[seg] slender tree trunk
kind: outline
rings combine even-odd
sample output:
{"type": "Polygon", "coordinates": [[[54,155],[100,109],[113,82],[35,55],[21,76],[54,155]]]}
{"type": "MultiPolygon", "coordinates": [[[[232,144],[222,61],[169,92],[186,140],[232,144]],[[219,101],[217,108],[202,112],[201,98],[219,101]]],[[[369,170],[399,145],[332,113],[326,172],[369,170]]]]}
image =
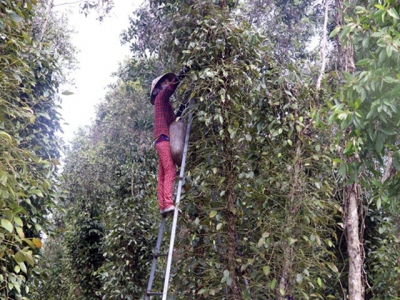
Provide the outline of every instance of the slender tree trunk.
{"type": "Polygon", "coordinates": [[[237,266],[237,242],[236,215],[233,213],[236,209],[236,198],[234,190],[235,176],[233,168],[234,166],[234,160],[233,155],[231,149],[227,149],[225,154],[232,159],[226,162],[227,188],[226,194],[227,204],[227,224],[228,228],[227,237],[227,268],[229,271],[231,282],[230,286],[231,288],[232,294],[230,299],[237,300],[242,300],[242,291],[238,281],[237,266]]]}
{"type": "Polygon", "coordinates": [[[345,187],[345,228],[347,235],[347,249],[349,257],[349,276],[348,280],[349,288],[349,300],[359,300],[364,299],[364,290],[362,269],[363,267],[363,253],[362,246],[359,235],[359,226],[360,222],[359,217],[359,207],[361,204],[361,195],[360,197],[361,188],[359,184],[354,183],[345,187]]]}
{"type": "MultiPolygon", "coordinates": [[[[362,210],[361,187],[357,182],[344,187],[344,229],[347,240],[347,250],[349,258],[348,295],[350,300],[360,300],[364,299],[365,291],[363,270],[364,254],[363,245],[360,227],[361,222],[360,217],[360,213],[362,210]]],[[[354,49],[350,41],[344,45],[337,35],[336,39],[338,54],[338,72],[339,78],[342,78],[341,74],[343,71],[351,73],[355,71],[354,53],[354,49]]],[[[344,0],[335,0],[336,8],[336,16],[335,18],[336,26],[343,26],[343,12],[344,6],[343,4],[344,0]]],[[[351,157],[344,160],[349,164],[356,157],[351,157]]]]}
{"type": "Polygon", "coordinates": [[[242,299],[242,292],[238,280],[237,275],[237,271],[236,264],[237,266],[236,258],[237,260],[236,241],[236,237],[237,233],[236,228],[236,217],[232,212],[234,208],[235,204],[235,199],[228,195],[228,267],[232,282],[231,285],[233,299],[238,300],[242,299]]]}
{"type": "MultiPolygon", "coordinates": [[[[236,300],[242,300],[242,288],[239,283],[240,273],[238,271],[240,267],[237,262],[238,256],[238,250],[237,238],[238,234],[236,225],[237,221],[237,217],[235,213],[237,209],[236,205],[237,197],[235,190],[235,183],[237,179],[237,175],[235,169],[235,158],[236,154],[234,148],[228,146],[235,144],[230,137],[228,129],[228,123],[224,123],[222,127],[225,133],[223,140],[224,149],[222,153],[225,160],[223,166],[223,172],[226,182],[224,185],[226,204],[225,219],[226,221],[227,231],[225,239],[227,245],[225,257],[226,264],[226,268],[229,272],[230,282],[229,286],[230,288],[227,299],[236,300]]],[[[224,111],[231,111],[231,101],[226,97],[221,109],[224,111]]]]}
{"type": "MultiPolygon", "coordinates": [[[[295,217],[300,205],[298,197],[300,189],[302,188],[301,171],[301,154],[302,142],[300,138],[298,138],[295,143],[295,156],[293,162],[293,167],[291,171],[291,177],[290,181],[292,182],[291,188],[289,193],[288,206],[287,205],[288,213],[287,226],[290,228],[294,228],[296,222],[295,217]]],[[[282,241],[283,259],[282,269],[279,282],[276,291],[277,300],[285,300],[291,289],[290,280],[292,273],[294,254],[295,249],[294,244],[290,245],[289,240],[282,241]]],[[[295,239],[294,233],[291,233],[289,239],[295,239]]],[[[298,112],[295,110],[295,119],[298,119],[298,112]]]]}
{"type": "Polygon", "coordinates": [[[293,247],[286,241],[284,242],[283,243],[283,256],[284,262],[283,260],[282,270],[280,278],[279,284],[276,290],[277,299],[280,300],[285,300],[286,298],[286,294],[287,294],[290,287],[289,279],[291,275],[292,266],[293,254],[293,247]]]}
{"type": "Polygon", "coordinates": [[[39,38],[38,41],[40,43],[39,50],[41,50],[43,45],[42,41],[45,34],[47,25],[50,17],[51,11],[54,5],[54,0],[50,0],[50,1],[47,8],[43,24],[42,25],[39,38]]]}
{"type": "MultiPolygon", "coordinates": [[[[387,160],[385,170],[382,177],[381,183],[384,184],[386,180],[390,178],[391,179],[394,177],[397,172],[393,165],[393,155],[392,151],[389,151],[387,160]]],[[[396,235],[399,242],[397,244],[397,249],[399,254],[400,252],[400,216],[397,216],[395,229],[396,227],[395,235],[396,235]]],[[[398,276],[398,280],[395,289],[396,293],[393,295],[397,297],[400,296],[400,273],[398,276]]],[[[397,267],[400,268],[400,255],[398,255],[397,260],[397,267]]]]}
{"type": "Polygon", "coordinates": [[[329,6],[329,0],[325,0],[325,13],[323,29],[323,35],[321,45],[321,67],[319,76],[317,80],[316,86],[317,90],[319,90],[321,85],[322,78],[324,74],[326,65],[326,53],[327,33],[328,14],[329,6]]]}
{"type": "MultiPolygon", "coordinates": [[[[400,252],[400,216],[397,216],[397,223],[396,221],[397,228],[397,232],[398,244],[397,246],[398,252],[399,254],[400,252]]],[[[400,274],[398,274],[398,278],[396,292],[395,296],[399,297],[400,295],[400,274]]],[[[400,268],[400,256],[398,253],[397,263],[397,268],[400,268]]]]}
{"type": "Polygon", "coordinates": [[[392,171],[392,167],[393,161],[392,153],[393,152],[389,151],[387,160],[386,165],[386,167],[382,177],[381,183],[384,184],[385,181],[389,178],[392,171]]]}
{"type": "MultiPolygon", "coordinates": [[[[355,71],[354,52],[354,48],[350,42],[346,43],[343,47],[343,43],[340,39],[339,35],[336,35],[337,52],[337,56],[338,65],[337,67],[339,75],[339,78],[342,78],[341,74],[343,71],[351,73],[355,71]]],[[[336,26],[343,26],[343,17],[342,13],[343,9],[343,0],[335,0],[336,12],[335,20],[336,26]]]]}

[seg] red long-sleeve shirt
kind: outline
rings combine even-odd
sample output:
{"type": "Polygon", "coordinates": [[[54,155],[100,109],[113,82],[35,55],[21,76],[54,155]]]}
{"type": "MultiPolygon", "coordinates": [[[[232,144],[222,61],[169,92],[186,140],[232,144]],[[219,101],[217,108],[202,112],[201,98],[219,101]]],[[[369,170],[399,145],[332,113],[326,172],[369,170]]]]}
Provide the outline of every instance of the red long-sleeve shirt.
{"type": "Polygon", "coordinates": [[[153,135],[155,140],[163,134],[169,137],[170,136],[169,131],[169,125],[175,121],[176,117],[169,99],[175,91],[176,87],[175,85],[177,84],[174,80],[164,89],[157,94],[154,101],[154,126],[153,135]]]}

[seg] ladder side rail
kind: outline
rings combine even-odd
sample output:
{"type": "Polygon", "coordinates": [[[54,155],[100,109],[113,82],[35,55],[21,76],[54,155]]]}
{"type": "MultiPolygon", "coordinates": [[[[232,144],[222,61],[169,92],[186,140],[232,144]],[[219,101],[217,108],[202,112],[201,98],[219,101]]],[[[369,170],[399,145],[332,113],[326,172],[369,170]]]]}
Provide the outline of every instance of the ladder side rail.
{"type": "Polygon", "coordinates": [[[173,219],[168,256],[166,270],[164,283],[162,300],[167,300],[170,273],[172,261],[172,257],[174,248],[174,244],[176,231],[178,214],[178,209],[180,201],[181,194],[183,182],[184,171],[186,162],[186,158],[190,133],[190,129],[192,121],[193,115],[191,109],[193,105],[193,98],[189,105],[189,111],[187,128],[186,132],[184,148],[181,167],[180,171],[178,188],[177,193],[174,212],[173,219]]]}
{"type": "Polygon", "coordinates": [[[157,240],[154,254],[153,255],[152,264],[148,286],[146,291],[146,295],[145,300],[150,300],[150,295],[148,294],[152,292],[151,291],[154,280],[156,269],[157,261],[159,254],[165,226],[166,220],[165,216],[164,215],[160,224],[157,240]]]}

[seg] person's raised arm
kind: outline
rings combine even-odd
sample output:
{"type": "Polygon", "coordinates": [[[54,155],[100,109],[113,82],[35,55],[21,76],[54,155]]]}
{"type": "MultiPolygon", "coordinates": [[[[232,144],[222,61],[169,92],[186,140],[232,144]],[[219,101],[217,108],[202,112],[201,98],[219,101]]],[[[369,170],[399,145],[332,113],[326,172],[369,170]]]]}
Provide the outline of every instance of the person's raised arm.
{"type": "Polygon", "coordinates": [[[183,80],[186,75],[186,73],[191,69],[187,66],[184,66],[180,71],[178,75],[177,74],[176,78],[178,81],[179,82],[183,80]]]}
{"type": "MultiPolygon", "coordinates": [[[[190,69],[188,66],[184,66],[180,71],[179,73],[176,77],[176,82],[177,80],[178,84],[185,78],[186,74],[190,69]]],[[[176,114],[176,116],[177,118],[181,116],[186,107],[187,101],[186,99],[183,99],[176,114]]]]}

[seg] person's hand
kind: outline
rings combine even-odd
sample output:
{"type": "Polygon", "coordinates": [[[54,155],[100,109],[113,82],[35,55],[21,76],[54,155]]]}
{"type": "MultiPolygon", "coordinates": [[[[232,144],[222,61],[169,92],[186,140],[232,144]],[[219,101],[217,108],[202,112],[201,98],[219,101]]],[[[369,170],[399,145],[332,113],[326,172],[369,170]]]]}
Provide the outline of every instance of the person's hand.
{"type": "Polygon", "coordinates": [[[180,71],[178,75],[177,76],[178,81],[181,81],[186,75],[186,74],[190,69],[190,67],[186,66],[184,66],[180,71]]]}

